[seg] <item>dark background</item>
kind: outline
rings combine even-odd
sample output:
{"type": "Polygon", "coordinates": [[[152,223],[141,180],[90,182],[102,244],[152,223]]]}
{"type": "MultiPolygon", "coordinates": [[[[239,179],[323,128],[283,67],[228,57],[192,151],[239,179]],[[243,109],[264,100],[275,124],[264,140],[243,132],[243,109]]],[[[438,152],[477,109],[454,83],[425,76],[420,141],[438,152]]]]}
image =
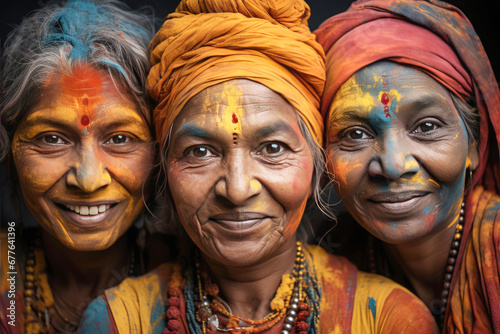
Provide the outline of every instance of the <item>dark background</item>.
{"type": "MultiPolygon", "coordinates": [[[[500,78],[500,38],[496,37],[500,32],[500,21],[499,12],[493,9],[494,0],[450,0],[449,2],[460,8],[469,18],[474,26],[484,45],[491,62],[497,78],[500,78]]],[[[0,42],[2,47],[8,33],[12,28],[13,25],[19,24],[22,18],[31,11],[39,7],[40,3],[45,3],[48,1],[32,0],[2,0],[2,8],[0,11],[0,42]]],[[[316,29],[320,23],[331,16],[346,10],[352,1],[348,0],[305,0],[310,5],[312,14],[309,23],[312,30],[316,29]]],[[[152,7],[157,17],[162,18],[174,10],[179,1],[173,0],[122,0],[134,9],[147,5],[152,7]]]]}

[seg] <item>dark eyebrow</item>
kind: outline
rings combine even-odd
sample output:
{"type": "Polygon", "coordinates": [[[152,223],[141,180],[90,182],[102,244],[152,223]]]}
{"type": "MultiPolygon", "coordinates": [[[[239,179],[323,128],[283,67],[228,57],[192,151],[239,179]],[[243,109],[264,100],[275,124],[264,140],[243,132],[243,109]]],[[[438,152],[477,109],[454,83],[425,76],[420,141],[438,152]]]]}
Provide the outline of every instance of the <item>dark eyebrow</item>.
{"type": "Polygon", "coordinates": [[[295,132],[291,126],[287,123],[283,122],[280,122],[261,128],[256,131],[255,135],[259,137],[265,137],[280,131],[295,133],[295,132]]]}
{"type": "Polygon", "coordinates": [[[401,106],[407,108],[414,110],[421,110],[437,105],[445,108],[450,106],[447,102],[447,100],[443,98],[443,96],[431,93],[432,94],[427,94],[423,96],[419,96],[417,99],[408,101],[408,103],[401,106]]]}
{"type": "Polygon", "coordinates": [[[329,117],[328,121],[329,123],[330,124],[334,122],[338,122],[340,120],[344,120],[348,119],[349,120],[362,122],[366,120],[367,118],[367,114],[351,109],[346,109],[342,108],[342,109],[337,108],[333,113],[333,117],[329,117]]]}
{"type": "Polygon", "coordinates": [[[195,125],[187,123],[185,123],[180,126],[176,136],[177,138],[188,137],[197,137],[203,139],[209,139],[213,137],[210,133],[210,132],[195,125]]]}

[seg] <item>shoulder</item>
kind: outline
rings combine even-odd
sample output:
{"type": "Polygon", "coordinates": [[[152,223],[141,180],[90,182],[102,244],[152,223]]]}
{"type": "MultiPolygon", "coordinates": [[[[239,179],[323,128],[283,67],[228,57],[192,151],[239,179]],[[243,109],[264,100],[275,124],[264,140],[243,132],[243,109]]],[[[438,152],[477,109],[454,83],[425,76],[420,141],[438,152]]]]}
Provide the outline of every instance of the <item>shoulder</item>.
{"type": "Polygon", "coordinates": [[[331,254],[327,252],[322,248],[317,246],[307,245],[306,248],[306,257],[309,263],[314,266],[314,269],[319,277],[331,277],[338,279],[338,275],[346,277],[351,276],[355,274],[357,270],[355,265],[345,258],[341,256],[331,254]]]}
{"type": "Polygon", "coordinates": [[[164,263],[149,273],[136,278],[128,278],[118,285],[105,291],[104,295],[100,297],[89,305],[82,320],[81,327],[87,330],[87,333],[100,333],[100,329],[116,328],[119,333],[155,333],[159,328],[163,329],[165,326],[163,316],[165,309],[165,298],[167,283],[172,272],[173,264],[169,263],[164,263]]]}
{"type": "Polygon", "coordinates": [[[80,326],[80,333],[117,333],[115,325],[113,320],[109,312],[108,305],[104,295],[102,295],[97,298],[88,306],[83,315],[81,319],[80,326]]]}
{"type": "Polygon", "coordinates": [[[358,271],[354,307],[352,327],[353,332],[390,333],[437,333],[437,328],[434,320],[430,312],[423,302],[405,288],[385,277],[378,275],[358,271]]]}

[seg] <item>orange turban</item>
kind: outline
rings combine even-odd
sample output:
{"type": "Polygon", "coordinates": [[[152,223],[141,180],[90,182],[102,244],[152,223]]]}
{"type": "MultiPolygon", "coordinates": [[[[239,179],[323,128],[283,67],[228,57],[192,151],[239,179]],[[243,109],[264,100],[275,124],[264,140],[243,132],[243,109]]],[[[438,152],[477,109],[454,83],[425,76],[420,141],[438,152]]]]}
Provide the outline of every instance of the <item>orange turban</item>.
{"type": "Polygon", "coordinates": [[[161,146],[174,120],[188,101],[199,92],[211,86],[233,79],[248,79],[259,83],[278,93],[292,105],[307,125],[316,141],[321,145],[323,133],[323,121],[318,109],[325,82],[324,53],[306,24],[310,14],[309,6],[302,0],[271,0],[267,1],[253,0],[185,0],[180,3],[174,13],[170,14],[150,44],[151,55],[150,60],[152,66],[147,81],[147,92],[157,103],[153,116],[159,142],[161,146]]]}

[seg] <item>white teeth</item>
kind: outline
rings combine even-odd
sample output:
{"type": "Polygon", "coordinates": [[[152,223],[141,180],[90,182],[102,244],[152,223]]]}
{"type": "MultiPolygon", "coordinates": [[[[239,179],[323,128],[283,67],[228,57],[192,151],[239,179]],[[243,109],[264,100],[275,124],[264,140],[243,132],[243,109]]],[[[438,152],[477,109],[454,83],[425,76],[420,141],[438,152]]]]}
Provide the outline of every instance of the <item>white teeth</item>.
{"type": "Polygon", "coordinates": [[[96,206],[91,206],[89,209],[89,214],[91,215],[95,215],[99,213],[98,211],[98,207],[96,206]]]}
{"type": "Polygon", "coordinates": [[[80,215],[89,215],[89,207],[87,206],[80,206],[80,215]]]}
{"type": "Polygon", "coordinates": [[[83,216],[92,215],[96,215],[100,213],[102,213],[110,209],[111,205],[109,204],[101,204],[103,205],[95,206],[90,206],[80,205],[82,206],[76,205],[65,205],[68,209],[77,213],[78,213],[83,216]]]}

